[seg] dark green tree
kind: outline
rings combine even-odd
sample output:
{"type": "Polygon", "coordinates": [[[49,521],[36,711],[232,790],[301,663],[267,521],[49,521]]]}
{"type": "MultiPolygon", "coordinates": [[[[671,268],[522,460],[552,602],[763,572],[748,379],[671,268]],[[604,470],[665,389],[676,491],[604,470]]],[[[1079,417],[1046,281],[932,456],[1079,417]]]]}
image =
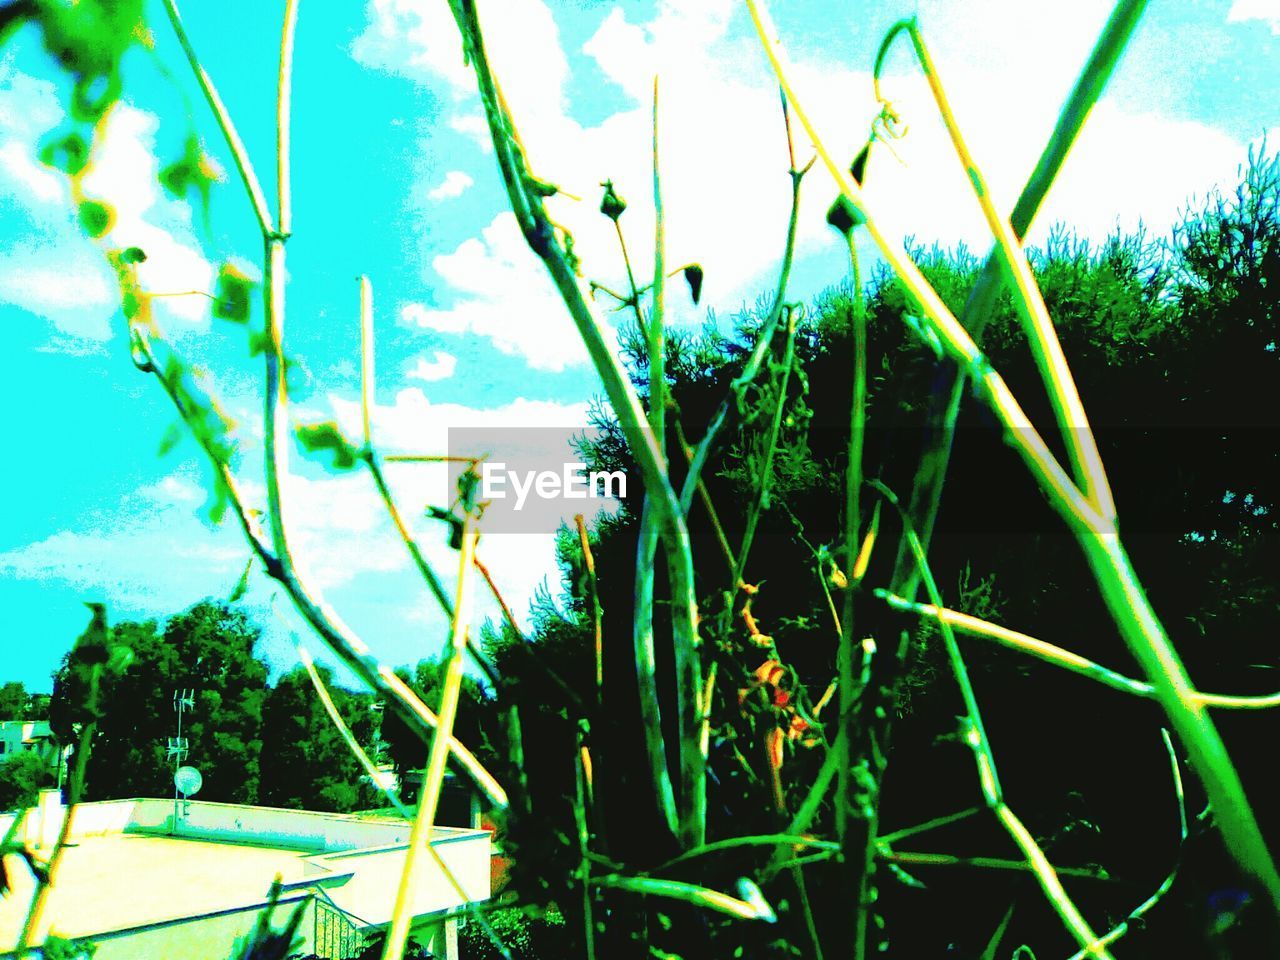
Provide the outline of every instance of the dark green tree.
{"type": "MultiPolygon", "coordinates": [[[[1099,439],[1136,568],[1202,689],[1270,693],[1279,664],[1271,640],[1279,611],[1280,407],[1259,403],[1257,391],[1280,375],[1280,159],[1255,154],[1244,167],[1239,188],[1190,208],[1171,238],[1119,234],[1093,246],[1060,229],[1032,261],[1099,439]]],[[[786,396],[779,393],[781,346],[704,476],[731,550],[741,544],[743,509],[760,483],[760,437],[778,403],[786,404],[771,490],[744,576],[759,588],[750,611],[783,656],[783,680],[767,704],[752,673],[766,658],[749,636],[716,532],[698,499],[690,516],[707,654],[719,667],[710,749],[708,839],[777,832],[786,822],[776,811],[762,738],[787,698],[819,694],[835,674],[833,628],[821,581],[835,591],[847,442],[854,298],[844,286],[819,297],[798,330],[795,367],[786,396]]],[[[593,755],[610,776],[597,784],[595,851],[635,867],[656,866],[676,852],[652,812],[647,770],[619,768],[618,757],[641,757],[631,632],[637,511],[631,503],[619,518],[599,525],[593,547],[605,615],[604,709],[594,709],[592,626],[576,537],[562,539],[566,595],[540,604],[533,639],[538,658],[516,655],[514,637],[490,637],[487,645],[520,708],[532,809],[508,824],[513,884],[532,901],[575,905],[574,751],[585,720],[593,755]],[[574,694],[565,697],[545,681],[550,667],[574,694]]],[[[1177,852],[1177,819],[1156,708],[978,641],[963,641],[1007,792],[1055,861],[1122,878],[1073,891],[1104,928],[1134,908],[1132,888],[1155,889],[1177,852]]],[[[953,607],[1021,629],[1119,669],[1133,669],[1106,611],[1079,554],[980,404],[963,404],[954,453],[929,556],[945,600],[953,607]]],[[[858,631],[878,638],[880,670],[901,630],[911,630],[910,655],[900,676],[877,675],[897,691],[880,819],[882,834],[980,802],[970,758],[955,734],[959,704],[935,628],[892,612],[865,589],[858,602],[858,631]]],[[[1008,903],[1019,903],[1002,945],[1068,942],[1027,881],[974,869],[918,871],[926,891],[881,866],[875,876],[879,937],[895,956],[982,955],[1008,903]]],[[[931,395],[943,369],[909,322],[912,304],[893,278],[877,272],[866,293],[870,390],[864,471],[907,499],[917,469],[931,395]]],[[[1197,831],[1183,852],[1183,873],[1168,902],[1125,947],[1131,956],[1195,955],[1252,956],[1247,946],[1264,940],[1238,882],[1212,835],[1197,831]]],[[[695,442],[744,361],[762,319],[750,310],[728,331],[677,341],[667,364],[674,414],[695,442]]],[[[740,924],[680,931],[689,953],[770,957],[810,948],[797,888],[783,873],[766,890],[781,922],[766,938],[740,924]]],[[[1280,842],[1280,801],[1259,713],[1222,713],[1218,718],[1265,829],[1280,842]]],[[[1037,424],[1053,421],[1022,329],[1005,296],[987,327],[982,346],[1037,424]]],[[[958,314],[981,263],[968,252],[914,250],[927,278],[958,314]]],[[[786,745],[780,796],[788,812],[798,809],[824,757],[798,740],[786,745]]],[[[918,842],[974,855],[1008,847],[988,819],[978,816],[918,842]]],[[[723,889],[767,859],[738,851],[682,867],[678,876],[723,889]]],[[[865,585],[890,582],[899,524],[887,510],[865,585]]],[[[635,469],[615,427],[587,450],[592,469],[635,469]]],[[[806,867],[813,916],[838,916],[828,865],[806,867]]],[[[647,385],[644,350],[633,340],[635,383],[647,385]]],[[[829,838],[833,808],[826,802],[811,829],[829,838]]],[[[668,650],[659,643],[658,677],[672,676],[668,650]]],[[[1194,813],[1203,801],[1191,779],[1187,806],[1194,813]]],[[[613,916],[633,905],[605,899],[613,916]]]]}
{"type": "Polygon", "coordinates": [[[33,751],[21,751],[0,760],[0,811],[9,811],[34,805],[39,791],[55,785],[54,773],[50,766],[33,751]]]}
{"type": "MultiPolygon", "coordinates": [[[[344,812],[382,804],[371,797],[371,788],[362,782],[363,771],[331,721],[304,668],[300,666],[281,676],[268,693],[262,713],[262,754],[259,802],[271,806],[344,812]]],[[[332,672],[323,666],[317,668],[335,704],[358,741],[368,749],[374,738],[376,726],[371,697],[346,691],[332,682],[332,672]]]]}
{"type": "MultiPolygon", "coordinates": [[[[484,761],[492,757],[490,743],[494,734],[496,714],[492,697],[476,679],[467,675],[463,682],[460,702],[454,735],[484,761]]],[[[413,775],[426,764],[428,748],[391,710],[383,709],[382,714],[381,737],[387,746],[387,753],[401,784],[400,795],[406,803],[416,802],[417,785],[413,775]]],[[[440,702],[445,665],[440,660],[424,660],[418,663],[412,672],[406,669],[397,670],[397,674],[420,696],[428,707],[436,709],[440,702]]]]}
{"type": "Polygon", "coordinates": [[[9,681],[0,686],[0,719],[5,720],[25,719],[29,706],[29,697],[23,684],[17,681],[9,681]]]}
{"type": "MultiPolygon", "coordinates": [[[[205,778],[201,799],[234,802],[255,802],[258,796],[262,709],[267,691],[267,666],[254,656],[260,630],[242,611],[208,599],[165,621],[122,622],[111,628],[105,642],[131,650],[133,663],[123,672],[110,671],[102,678],[96,730],[89,759],[85,799],[167,795],[172,792],[172,760],[167,757],[168,739],[176,735],[175,692],[194,689],[194,707],[185,714],[182,734],[190,744],[186,762],[199,768],[205,778]]],[[[55,678],[50,720],[62,742],[73,743],[81,718],[79,684],[70,654],[55,678]]]]}

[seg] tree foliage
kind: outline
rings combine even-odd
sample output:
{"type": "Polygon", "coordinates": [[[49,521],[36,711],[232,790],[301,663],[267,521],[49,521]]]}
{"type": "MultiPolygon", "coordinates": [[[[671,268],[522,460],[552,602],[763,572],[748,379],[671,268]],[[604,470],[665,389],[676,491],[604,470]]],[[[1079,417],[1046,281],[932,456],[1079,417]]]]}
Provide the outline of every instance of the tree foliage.
{"type": "Polygon", "coordinates": [[[8,811],[35,805],[40,790],[54,786],[56,777],[49,764],[32,751],[21,751],[0,759],[0,811],[8,811]]]}
{"type": "MultiPolygon", "coordinates": [[[[1118,234],[1095,246],[1059,229],[1033,258],[1034,268],[1096,428],[1139,573],[1202,689],[1266,693],[1280,664],[1270,640],[1280,608],[1277,508],[1280,504],[1276,407],[1257,403],[1257,385],[1279,374],[1276,290],[1280,290],[1280,160],[1257,154],[1243,167],[1240,190],[1188,209],[1171,238],[1118,234]]],[[[779,401],[787,412],[773,464],[772,493],[747,567],[753,624],[726,609],[727,571],[716,532],[696,500],[689,521],[699,568],[704,631],[721,673],[711,732],[709,837],[777,833],[785,824],[771,800],[770,731],[812,714],[816,697],[834,674],[831,613],[822,586],[839,596],[842,517],[831,510],[844,485],[853,296],[844,286],[819,297],[796,335],[797,372],[786,395],[766,376],[707,486],[731,546],[741,542],[743,505],[759,487],[761,435],[779,401]],[[754,643],[753,629],[768,634],[783,658],[778,664],[754,643]]],[[[1006,787],[1055,861],[1120,879],[1075,891],[1093,913],[1118,923],[1134,905],[1132,886],[1154,888],[1177,855],[1177,814],[1156,712],[1146,703],[1108,694],[1083,679],[974,641],[964,641],[1006,787]]],[[[513,637],[490,635],[487,644],[520,707],[533,814],[508,824],[514,883],[532,902],[553,898],[572,914],[578,894],[554,880],[576,870],[574,750],[585,717],[595,759],[638,755],[639,713],[630,660],[636,513],[600,523],[592,546],[605,611],[605,710],[581,710],[545,682],[549,667],[584,705],[593,702],[592,626],[577,537],[561,538],[565,596],[541,601],[533,638],[539,662],[511,654],[513,637]]],[[[1006,450],[984,407],[965,403],[930,561],[948,604],[1124,669],[1127,660],[1103,604],[1072,587],[1087,576],[1078,553],[1006,450]]],[[[936,628],[895,614],[861,599],[859,630],[884,639],[906,627],[913,636],[880,815],[884,833],[979,803],[968,752],[957,737],[955,696],[936,628]]],[[[911,868],[912,878],[881,865],[876,875],[878,937],[896,956],[979,955],[1008,903],[1033,899],[1033,887],[1015,877],[972,869],[911,868]]],[[[901,316],[912,308],[898,282],[879,272],[867,292],[870,386],[866,473],[905,495],[914,474],[937,365],[901,316]]],[[[1241,897],[1220,916],[1221,891],[1236,883],[1213,838],[1195,833],[1171,905],[1125,942],[1130,956],[1158,956],[1195,942],[1226,951],[1263,936],[1241,897]]],[[[730,334],[715,330],[669,344],[669,389],[687,435],[698,436],[751,348],[762,314],[747,310],[730,334]]],[[[654,865],[677,852],[652,816],[645,769],[616,771],[598,789],[607,831],[597,842],[618,861],[654,865]]],[[[761,939],[739,925],[693,935],[717,955],[768,956],[810,948],[796,889],[779,876],[771,889],[780,907],[780,929],[761,939]]],[[[983,346],[1038,424],[1050,419],[1023,331],[1006,296],[988,327],[983,346]]],[[[1258,714],[1224,714],[1220,721],[1270,836],[1280,840],[1279,804],[1258,714]]],[[[827,713],[800,735],[781,737],[782,807],[794,813],[822,765],[827,713]]],[[[927,278],[958,312],[981,264],[968,252],[936,249],[915,250],[927,278]]],[[[917,842],[982,855],[1007,848],[991,824],[973,818],[917,842]]],[[[1005,934],[1007,942],[1067,943],[1052,915],[1020,906],[1005,934]]],[[[727,855],[689,877],[714,888],[768,860],[768,852],[727,855]]],[[[634,469],[615,428],[604,422],[605,438],[590,451],[593,469],[634,469]]],[[[808,905],[818,918],[838,911],[819,863],[808,867],[808,905]]],[[[887,582],[894,557],[880,548],[865,582],[887,582]]],[[[824,803],[811,831],[829,836],[832,808],[824,803]]],[[[644,354],[632,356],[636,385],[647,384],[644,354]]],[[[881,542],[891,542],[894,519],[881,516],[881,542]]]]}

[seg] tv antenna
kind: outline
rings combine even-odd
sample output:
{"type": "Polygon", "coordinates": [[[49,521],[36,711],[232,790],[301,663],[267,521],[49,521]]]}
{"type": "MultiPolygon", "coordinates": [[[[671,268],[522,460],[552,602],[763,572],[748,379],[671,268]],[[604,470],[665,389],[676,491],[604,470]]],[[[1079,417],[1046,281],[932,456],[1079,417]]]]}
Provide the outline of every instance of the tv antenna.
{"type": "Polygon", "coordinates": [[[177,716],[177,736],[168,738],[167,758],[173,762],[174,770],[174,827],[175,833],[178,824],[180,795],[184,805],[187,798],[197,792],[202,784],[202,778],[196,768],[182,765],[189,753],[189,740],[182,736],[182,724],[185,711],[194,709],[194,690],[185,688],[174,692],[173,706],[177,716]]]}

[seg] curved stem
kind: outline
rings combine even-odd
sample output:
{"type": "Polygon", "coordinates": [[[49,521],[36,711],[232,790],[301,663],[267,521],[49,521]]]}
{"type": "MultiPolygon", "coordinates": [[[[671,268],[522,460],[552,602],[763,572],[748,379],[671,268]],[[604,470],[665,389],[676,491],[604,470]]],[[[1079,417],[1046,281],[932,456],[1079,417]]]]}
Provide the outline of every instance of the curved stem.
{"type": "Polygon", "coordinates": [[[407,853],[383,954],[383,960],[402,960],[409,929],[416,916],[415,893],[419,879],[420,851],[431,846],[431,835],[442,789],[451,736],[458,709],[464,672],[465,639],[470,627],[471,578],[477,534],[474,516],[469,512],[464,521],[459,561],[457,594],[446,653],[447,662],[439,710],[439,723],[432,741],[416,816],[410,834],[407,853]]]}
{"type": "Polygon", "coordinates": [[[1001,419],[1006,439],[1014,448],[1080,543],[1113,619],[1159,695],[1162,706],[1189,752],[1210,796],[1226,844],[1241,867],[1266,891],[1275,913],[1280,914],[1280,878],[1236,770],[1213,723],[1195,697],[1184,666],[1145,595],[1112,524],[1101,517],[1093,504],[1081,493],[1050,452],[1003,381],[904,252],[893,246],[879,229],[859,190],[835,161],[801,107],[788,80],[776,34],[760,0],[745,0],[771,63],[822,158],[843,193],[866,220],[867,230],[917,303],[948,354],[973,374],[982,395],[1001,419]]]}
{"type": "Polygon", "coordinates": [[[653,506],[670,573],[673,646],[679,734],[681,739],[681,806],[678,825],[681,840],[687,847],[701,843],[705,832],[706,782],[705,762],[697,748],[700,717],[698,706],[701,684],[697,602],[690,539],[681,504],[674,491],[658,439],[648,423],[638,397],[607,338],[543,204],[543,195],[531,187],[534,181],[513,120],[500,93],[487,54],[473,4],[466,0],[449,0],[475,74],[498,161],[513,211],[529,246],[542,259],[584,343],[640,471],[649,503],[653,506]]]}
{"type": "MultiPolygon", "coordinates": [[[[1110,955],[1062,886],[1058,874],[1033,836],[1004,800],[995,762],[965,662],[950,626],[946,621],[939,621],[940,632],[965,709],[963,735],[974,756],[979,781],[985,802],[1022,852],[1050,904],[1086,954],[1105,960],[1110,960],[1110,955]]],[[[870,481],[885,499],[900,512],[905,534],[911,544],[923,584],[932,603],[939,608],[943,606],[939,590],[934,580],[923,548],[896,496],[877,481],[870,481]]]]}
{"type": "Polygon", "coordinates": [[[1069,454],[1076,480],[1104,523],[1111,525],[1115,522],[1115,507],[1106,474],[1078,391],[1024,250],[1009,221],[996,210],[985,177],[967,145],[917,21],[914,17],[897,24],[885,40],[881,55],[899,30],[907,33],[957,155],[965,169],[988,226],[995,238],[1014,297],[1014,302],[1023,317],[1033,353],[1069,454]]]}
{"type": "Polygon", "coordinates": [[[245,147],[211,79],[201,64],[182,22],[175,0],[164,0],[164,5],[174,32],[227,143],[250,200],[260,227],[264,235],[272,232],[274,228],[266,199],[245,147]]]}
{"type": "MultiPolygon", "coordinates": [[[[1115,69],[1146,6],[1148,0],[1118,0],[1057,119],[1055,127],[1015,205],[1009,221],[1017,238],[1025,237],[1087,119],[1115,69]]],[[[939,369],[939,385],[929,400],[927,430],[909,508],[913,523],[926,549],[930,542],[948,467],[958,413],[967,380],[966,369],[939,369]]],[[[961,321],[976,342],[981,342],[982,332],[993,313],[1004,284],[999,255],[993,249],[964,305],[961,321]]],[[[914,601],[918,584],[915,565],[908,544],[899,542],[890,589],[914,601]]]]}
{"type": "MultiPolygon", "coordinates": [[[[239,497],[229,468],[209,445],[204,448],[232,499],[247,538],[263,560],[266,571],[284,587],[298,611],[343,662],[373,690],[383,696],[409,727],[427,741],[437,724],[437,718],[393,671],[373,658],[368,648],[299,577],[289,549],[282,512],[281,482],[287,474],[288,426],[284,376],[283,332],[285,267],[283,234],[273,225],[263,192],[245,148],[210,78],[200,63],[179,16],[174,0],[164,0],[171,24],[235,160],[261,228],[264,244],[264,301],[268,347],[265,359],[264,441],[270,522],[269,536],[261,533],[239,497]]],[[[296,20],[296,3],[291,0],[283,26],[277,95],[278,147],[288,149],[289,90],[292,76],[292,34],[296,20]]],[[[507,807],[507,794],[493,777],[455,737],[447,740],[456,758],[477,785],[497,807],[507,807]]],[[[286,176],[277,184],[281,209],[289,208],[288,163],[277,166],[286,176]]],[[[185,420],[190,414],[151,360],[152,371],[160,377],[185,420]]]]}
{"type": "Polygon", "coordinates": [[[298,11],[298,0],[286,0],[281,36],[276,113],[277,133],[277,178],[278,200],[277,231],[287,237],[292,231],[291,155],[292,76],[294,55],[294,42],[298,11]]]}

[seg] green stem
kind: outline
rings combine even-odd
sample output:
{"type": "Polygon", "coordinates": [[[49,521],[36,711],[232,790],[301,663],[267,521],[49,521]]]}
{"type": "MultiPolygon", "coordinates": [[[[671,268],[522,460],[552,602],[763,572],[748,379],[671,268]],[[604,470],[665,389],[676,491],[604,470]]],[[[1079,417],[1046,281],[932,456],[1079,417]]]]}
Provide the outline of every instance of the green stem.
{"type": "MultiPolygon", "coordinates": [[[[1115,69],[1146,6],[1148,0],[1118,0],[1057,119],[1055,127],[1017,201],[1010,219],[1013,232],[1019,238],[1025,237],[1087,119],[1115,69]]],[[[963,367],[940,370],[942,382],[930,398],[925,441],[908,511],[923,543],[928,548],[937,516],[953,443],[959,407],[967,386],[967,371],[963,367]]],[[[998,254],[992,250],[964,306],[961,321],[977,343],[993,314],[1005,280],[998,254]]],[[[900,540],[890,589],[909,599],[915,599],[918,583],[915,565],[908,544],[900,540]]]]}
{"type": "MultiPolygon", "coordinates": [[[[697,846],[705,835],[706,802],[705,761],[699,749],[701,671],[694,573],[689,535],[680,502],[671,484],[657,436],[648,423],[637,396],[594,313],[544,207],[542,196],[529,188],[532,177],[512,119],[501,96],[490,65],[473,4],[468,0],[449,0],[474,71],[500,169],[513,211],[530,247],[541,258],[581,336],[640,471],[648,503],[652,505],[670,576],[673,644],[678,723],[680,740],[681,806],[677,816],[680,839],[685,846],[697,846]]],[[[661,796],[661,783],[654,783],[655,791],[661,796]]]]}
{"type": "Polygon", "coordinates": [[[735,561],[732,581],[735,586],[742,581],[760,517],[769,500],[772,483],[773,464],[780,436],[784,412],[787,407],[790,378],[795,361],[796,319],[796,310],[788,308],[786,312],[787,318],[787,335],[782,362],[783,370],[766,444],[763,463],[760,468],[758,489],[749,509],[741,546],[735,561]]]}

